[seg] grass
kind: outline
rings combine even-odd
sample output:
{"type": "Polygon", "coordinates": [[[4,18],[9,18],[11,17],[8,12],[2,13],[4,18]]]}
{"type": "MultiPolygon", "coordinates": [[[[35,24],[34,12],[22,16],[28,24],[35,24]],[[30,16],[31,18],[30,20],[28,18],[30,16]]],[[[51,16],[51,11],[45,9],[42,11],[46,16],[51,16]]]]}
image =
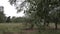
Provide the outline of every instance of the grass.
{"type": "MultiPolygon", "coordinates": [[[[39,30],[22,30],[26,28],[24,24],[22,23],[0,23],[0,34],[60,34],[60,30],[46,30],[48,29],[44,30],[40,30],[40,32],[37,31],[39,30]]],[[[29,26],[28,25],[28,27],[29,27],[29,26]]]]}
{"type": "Polygon", "coordinates": [[[19,31],[24,28],[24,25],[21,23],[1,23],[0,26],[0,30],[8,31],[13,32],[14,32],[17,31],[15,32],[19,31]]]}
{"type": "Polygon", "coordinates": [[[33,33],[35,34],[35,30],[34,32],[30,32],[29,30],[29,33],[26,32],[28,31],[24,30],[22,30],[26,28],[24,24],[20,23],[0,23],[0,34],[34,34],[33,33]]]}

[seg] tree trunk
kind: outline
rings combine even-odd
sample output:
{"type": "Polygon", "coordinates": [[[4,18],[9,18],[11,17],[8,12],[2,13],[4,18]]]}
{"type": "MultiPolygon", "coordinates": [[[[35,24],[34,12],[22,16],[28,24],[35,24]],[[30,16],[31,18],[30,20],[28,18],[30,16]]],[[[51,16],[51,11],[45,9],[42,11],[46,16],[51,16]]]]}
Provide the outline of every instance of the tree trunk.
{"type": "Polygon", "coordinates": [[[57,31],[57,21],[55,24],[55,28],[57,31]]]}
{"type": "Polygon", "coordinates": [[[47,26],[49,26],[49,21],[47,21],[47,26]]]}
{"type": "Polygon", "coordinates": [[[44,20],[44,27],[46,24],[46,20],[44,20]]]}
{"type": "Polygon", "coordinates": [[[35,24],[31,24],[30,30],[31,29],[33,29],[34,25],[35,24]]]}
{"type": "Polygon", "coordinates": [[[44,27],[46,24],[46,22],[44,22],[44,27]]]}
{"type": "Polygon", "coordinates": [[[46,15],[44,18],[44,27],[46,24],[46,15]]]}

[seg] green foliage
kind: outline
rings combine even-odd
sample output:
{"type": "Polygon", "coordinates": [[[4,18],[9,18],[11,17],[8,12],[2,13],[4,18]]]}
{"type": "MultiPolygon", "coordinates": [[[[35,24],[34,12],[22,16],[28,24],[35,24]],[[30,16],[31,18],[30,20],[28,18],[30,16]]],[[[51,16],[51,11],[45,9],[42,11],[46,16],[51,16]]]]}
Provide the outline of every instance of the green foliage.
{"type": "Polygon", "coordinates": [[[4,13],[2,12],[4,11],[0,12],[0,23],[1,23],[5,22],[6,17],[4,13]]]}
{"type": "Polygon", "coordinates": [[[13,21],[11,22],[18,23],[31,23],[32,21],[32,19],[30,19],[23,17],[18,17],[10,19],[13,21]]]}
{"type": "Polygon", "coordinates": [[[22,17],[15,17],[17,18],[12,18],[12,22],[17,23],[21,23],[26,22],[26,18],[22,17]]]}
{"type": "MultiPolygon", "coordinates": [[[[25,15],[29,16],[30,18],[34,19],[33,21],[35,22],[38,23],[38,22],[41,23],[42,19],[44,20],[44,23],[46,23],[48,20],[49,22],[54,22],[57,25],[57,22],[60,22],[60,16],[59,15],[60,15],[60,11],[59,10],[60,10],[60,0],[26,0],[22,2],[18,7],[21,8],[19,9],[17,8],[18,10],[16,10],[20,12],[20,10],[23,10],[23,7],[25,7],[26,10],[24,10],[25,15]],[[27,3],[27,6],[26,6],[27,3]],[[20,5],[21,5],[21,6],[20,5]],[[28,7],[28,8],[27,8],[28,7]],[[41,21],[40,21],[41,20],[41,21]]],[[[15,3],[17,4],[16,2],[15,3]]],[[[11,3],[11,2],[10,2],[11,3]]],[[[13,4],[13,3],[12,4],[13,4]]],[[[15,4],[14,4],[15,5],[15,4]]]]}
{"type": "Polygon", "coordinates": [[[11,22],[10,16],[8,17],[7,18],[6,22],[9,23],[7,22],[11,22]]]}

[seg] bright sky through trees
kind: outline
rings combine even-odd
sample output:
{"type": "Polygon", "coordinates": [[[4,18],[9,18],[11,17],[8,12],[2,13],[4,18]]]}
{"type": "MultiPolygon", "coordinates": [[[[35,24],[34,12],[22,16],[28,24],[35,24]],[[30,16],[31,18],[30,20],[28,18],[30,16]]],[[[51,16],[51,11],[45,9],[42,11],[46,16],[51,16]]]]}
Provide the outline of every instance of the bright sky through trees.
{"type": "Polygon", "coordinates": [[[13,17],[12,16],[20,17],[18,16],[23,16],[23,14],[24,16],[23,11],[17,14],[17,11],[13,5],[12,7],[8,1],[10,0],[0,0],[0,6],[4,6],[4,12],[8,18],[8,16],[9,16],[13,17]]]}

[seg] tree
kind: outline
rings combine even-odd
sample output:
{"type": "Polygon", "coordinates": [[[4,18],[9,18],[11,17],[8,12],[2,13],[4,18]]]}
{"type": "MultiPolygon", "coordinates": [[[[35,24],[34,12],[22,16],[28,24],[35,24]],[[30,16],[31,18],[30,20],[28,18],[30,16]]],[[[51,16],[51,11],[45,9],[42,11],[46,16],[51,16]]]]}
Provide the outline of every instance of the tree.
{"type": "MultiPolygon", "coordinates": [[[[60,13],[60,11],[59,12],[56,11],[56,12],[52,11],[53,9],[55,9],[55,8],[60,6],[60,0],[26,0],[24,1],[17,7],[16,8],[20,8],[20,9],[18,9],[18,12],[20,12],[21,10],[23,10],[24,6],[27,10],[24,10],[25,12],[24,12],[26,15],[28,15],[29,17],[34,18],[35,20],[34,20],[37,23],[38,22],[40,23],[40,20],[42,20],[43,19],[44,20],[44,26],[46,24],[47,20],[50,22],[50,21],[55,23],[55,26],[57,26],[57,23],[58,21],[57,20],[59,20],[59,18],[60,16],[57,16],[60,15],[59,13],[60,13]],[[29,4],[26,6],[26,4],[29,4]],[[36,21],[36,18],[38,21],[36,21]],[[54,16],[52,16],[53,14],[54,16]],[[57,20],[54,19],[57,19],[57,20]],[[53,20],[53,21],[50,20],[53,20]],[[59,14],[57,15],[57,14],[59,14]],[[56,14],[55,13],[56,13],[56,14]],[[51,15],[50,15],[51,14],[51,15]],[[54,14],[55,14],[55,15],[54,14]],[[56,21],[56,22],[55,22],[56,21]]],[[[13,1],[11,0],[10,3],[11,3],[11,1],[14,2],[14,3],[11,4],[14,4],[15,5],[14,3],[16,3],[17,6],[17,3],[16,2],[17,2],[17,0],[16,1],[13,1]]],[[[58,28],[56,27],[56,29],[58,28]]]]}
{"type": "Polygon", "coordinates": [[[7,17],[6,23],[7,21],[7,23],[11,22],[10,17],[11,16],[7,17]]]}
{"type": "Polygon", "coordinates": [[[6,19],[6,17],[4,13],[3,6],[0,6],[0,23],[4,23],[6,19]]]}
{"type": "Polygon", "coordinates": [[[5,21],[6,17],[4,13],[2,12],[0,12],[0,23],[6,22],[5,21]]]}

